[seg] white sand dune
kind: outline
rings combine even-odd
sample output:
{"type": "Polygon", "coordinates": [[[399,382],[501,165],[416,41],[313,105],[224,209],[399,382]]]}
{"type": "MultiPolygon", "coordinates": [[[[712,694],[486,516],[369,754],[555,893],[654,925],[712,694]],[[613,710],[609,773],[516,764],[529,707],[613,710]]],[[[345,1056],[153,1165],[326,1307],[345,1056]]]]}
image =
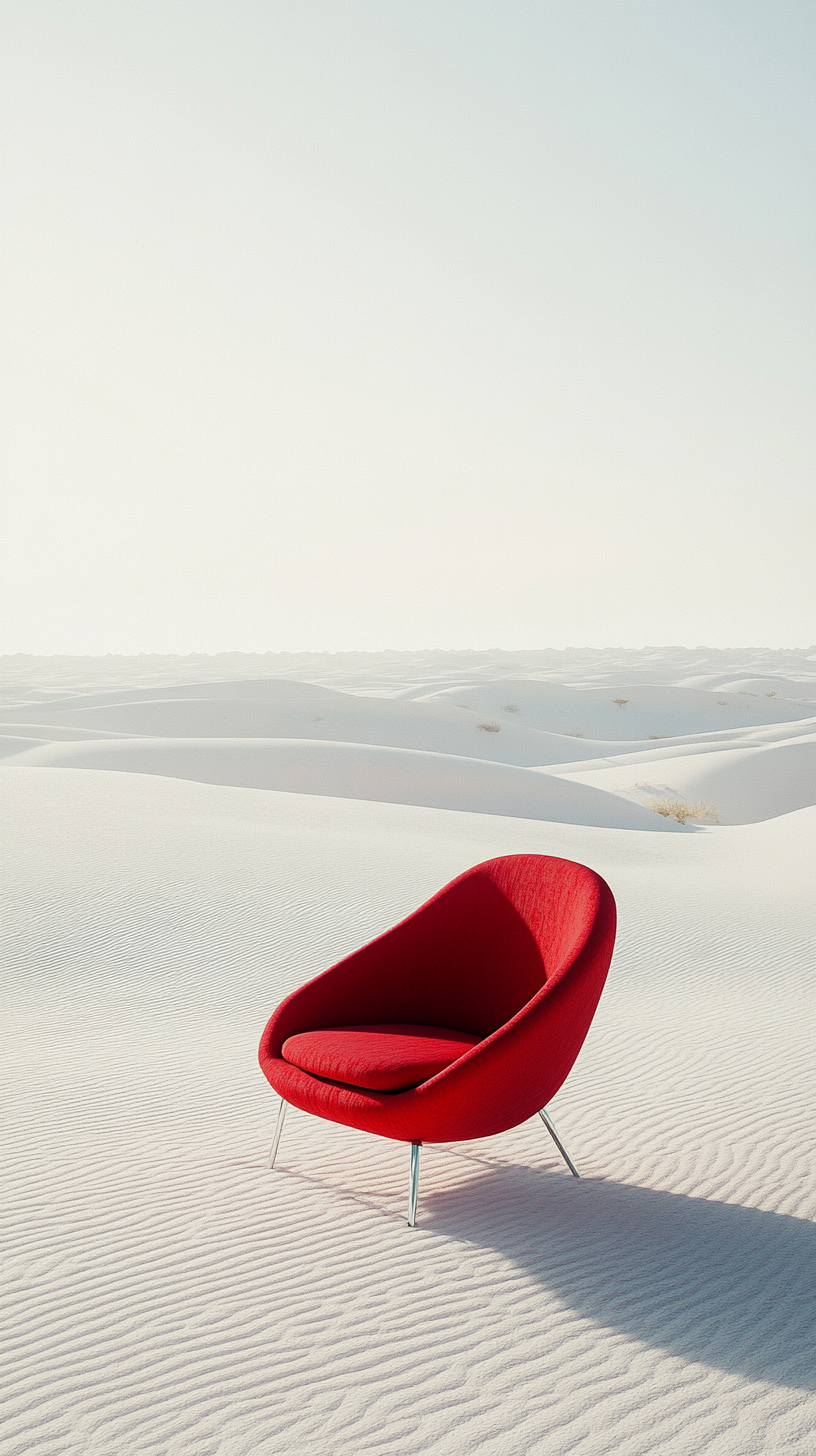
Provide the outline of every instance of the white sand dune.
{"type": "Polygon", "coordinates": [[[534,681],[528,679],[450,688],[424,695],[422,700],[440,703],[456,700],[473,712],[495,715],[499,721],[600,740],[644,740],[793,721],[813,716],[813,703],[794,702],[778,696],[772,698],[668,685],[636,684],[598,687],[534,681]]]}
{"type": "Polygon", "coordinates": [[[652,759],[651,764],[641,755],[637,764],[572,770],[562,776],[572,781],[623,794],[638,803],[668,799],[709,802],[716,810],[721,825],[743,824],[768,819],[816,803],[816,734],[790,742],[723,749],[718,752],[652,759]]]}
{"type": "Polygon", "coordinates": [[[559,764],[645,750],[660,741],[664,746],[721,740],[736,743],[759,736],[792,736],[797,722],[810,732],[814,706],[767,700],[746,709],[748,699],[734,700],[723,713],[717,696],[664,686],[632,689],[633,699],[619,708],[609,695],[617,690],[568,687],[536,680],[512,681],[427,693],[423,700],[351,694],[292,680],[261,679],[189,684],[64,696],[47,704],[27,702],[7,706],[0,714],[0,733],[51,741],[116,738],[310,739],[400,748],[525,767],[559,764]],[[669,732],[646,732],[643,725],[659,723],[669,732]],[[583,721],[587,732],[563,726],[583,721]]]}
{"type": "Polygon", "coordinates": [[[775,676],[733,678],[729,673],[706,674],[683,681],[678,685],[687,688],[697,688],[713,691],[720,689],[725,692],[771,699],[777,696],[797,702],[816,702],[816,683],[811,676],[797,679],[775,676]]]}
{"type": "Polygon", "coordinates": [[[45,745],[49,739],[31,736],[13,736],[9,734],[0,734],[0,758],[4,758],[23,754],[28,751],[45,745]]]}
{"type": "MultiPolygon", "coordinates": [[[[356,696],[284,681],[279,683],[197,685],[161,695],[105,695],[105,700],[71,699],[39,709],[37,720],[43,729],[48,724],[93,736],[101,732],[127,736],[202,738],[312,738],[458,755],[526,766],[574,758],[573,741],[513,722],[497,725],[482,715],[459,711],[447,704],[426,704],[356,696]]],[[[12,731],[15,724],[31,718],[29,705],[3,712],[4,731],[12,731]]]]}
{"type": "Polygon", "coordinates": [[[16,722],[6,724],[0,723],[0,733],[7,738],[14,732],[42,743],[51,742],[76,742],[91,739],[115,739],[132,736],[131,735],[93,729],[86,727],[76,727],[52,723],[16,722]]]}
{"type": "Polygon", "coordinates": [[[144,738],[42,745],[20,754],[12,761],[17,767],[106,769],[168,776],[217,784],[364,799],[617,828],[652,830],[671,827],[654,813],[605,790],[534,771],[462,757],[383,747],[293,739],[176,739],[144,738]]]}
{"type": "Polygon", "coordinates": [[[659,741],[607,743],[587,740],[580,744],[581,750],[601,748],[605,751],[594,758],[582,757],[574,762],[547,766],[548,771],[561,774],[584,768],[618,766],[684,756],[713,754],[737,747],[759,746],[810,739],[816,731],[816,716],[795,722],[712,733],[667,737],[659,741]]]}
{"type": "MultiPolygon", "coordinates": [[[[137,709],[142,704],[192,703],[247,704],[262,704],[273,710],[276,706],[309,702],[328,703],[345,698],[345,694],[334,689],[309,682],[275,678],[255,678],[218,681],[180,682],[160,686],[123,687],[99,692],[53,693],[44,701],[40,700],[38,710],[43,719],[60,723],[65,715],[82,717],[84,713],[99,709],[113,708],[125,711],[132,705],[137,709]]],[[[23,713],[33,698],[30,694],[22,704],[8,703],[4,713],[13,719],[23,713]]]]}
{"type": "Polygon", "coordinates": [[[811,1456],[816,1418],[814,1341],[813,972],[816,825],[812,654],[653,649],[640,653],[394,654],[278,658],[11,660],[0,728],[8,752],[1,767],[6,1210],[8,1215],[4,1385],[7,1456],[386,1456],[811,1456]],[[563,855],[592,865],[609,880],[619,907],[619,936],[608,984],[585,1047],[552,1110],[583,1177],[570,1178],[536,1120],[498,1138],[423,1150],[419,1225],[405,1226],[406,1149],[291,1112],[274,1175],[263,1172],[277,1102],[256,1066],[256,1044],[267,1016],[287,992],[400,918],[462,869],[488,856],[525,851],[563,855]],[[710,720],[722,687],[683,684],[694,676],[736,684],[776,678],[803,685],[800,703],[764,697],[710,720]],[[683,829],[643,806],[649,795],[712,800],[722,824],[683,829]],[[571,738],[557,729],[559,707],[585,710],[600,737],[571,738]],[[617,683],[630,683],[632,739],[615,734],[617,683]],[[251,728],[298,721],[324,719],[289,735],[251,728]],[[535,766],[512,761],[530,740],[544,749],[535,766]],[[497,734],[477,729],[496,701],[497,734]],[[468,711],[453,704],[489,689],[468,711]]]}

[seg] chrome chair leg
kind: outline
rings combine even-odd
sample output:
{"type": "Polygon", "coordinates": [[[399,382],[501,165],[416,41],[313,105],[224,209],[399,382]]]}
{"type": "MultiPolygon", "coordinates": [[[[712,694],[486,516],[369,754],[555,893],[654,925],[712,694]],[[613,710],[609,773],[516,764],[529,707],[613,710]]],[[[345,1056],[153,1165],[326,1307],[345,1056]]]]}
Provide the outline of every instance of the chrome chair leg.
{"type": "Polygon", "coordinates": [[[547,1111],[546,1108],[539,1111],[539,1116],[546,1127],[573,1176],[577,1178],[580,1176],[567,1151],[563,1144],[547,1111]]]}
{"type": "Polygon", "coordinates": [[[418,1196],[420,1160],[420,1143],[411,1143],[409,1196],[408,1211],[408,1226],[415,1227],[418,1196]]]}
{"type": "Polygon", "coordinates": [[[282,1132],[286,1110],[288,1105],[285,1100],[281,1097],[275,1131],[272,1144],[267,1161],[266,1166],[267,1171],[271,1170],[274,1166],[277,1152],[282,1132]]]}

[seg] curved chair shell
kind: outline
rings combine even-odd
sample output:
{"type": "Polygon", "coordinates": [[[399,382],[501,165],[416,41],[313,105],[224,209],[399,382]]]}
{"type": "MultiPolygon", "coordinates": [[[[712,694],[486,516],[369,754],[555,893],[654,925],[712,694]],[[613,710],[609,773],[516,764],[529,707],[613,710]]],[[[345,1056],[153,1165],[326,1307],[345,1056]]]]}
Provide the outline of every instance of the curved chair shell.
{"type": "Polygon", "coordinates": [[[603,879],[586,866],[547,856],[523,855],[494,859],[469,869],[399,924],[304,985],[281,1004],[265,1027],[259,1051],[260,1066],[272,1086],[289,1103],[315,1115],[389,1138],[413,1143],[464,1140],[497,1134],[523,1122],[547,1104],[565,1080],[584,1041],[604,985],[614,945],[616,918],[614,897],[603,879]],[[281,1049],[287,1038],[301,1032],[348,1024],[420,1023],[475,1033],[483,1039],[447,1068],[416,1088],[398,1093],[372,1092],[313,1077],[283,1059],[281,1049]]]}

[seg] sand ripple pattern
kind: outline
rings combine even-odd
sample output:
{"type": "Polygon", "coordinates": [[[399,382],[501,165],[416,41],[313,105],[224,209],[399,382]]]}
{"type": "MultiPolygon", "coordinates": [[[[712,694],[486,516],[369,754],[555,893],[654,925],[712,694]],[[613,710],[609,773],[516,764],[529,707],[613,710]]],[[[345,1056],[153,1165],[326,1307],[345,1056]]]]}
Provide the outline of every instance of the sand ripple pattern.
{"type": "Polygon", "coordinates": [[[9,769],[2,780],[12,848],[6,868],[6,1203],[9,1231],[3,1456],[293,1456],[308,1452],[538,1456],[666,1453],[670,1456],[810,1456],[813,1424],[812,927],[808,920],[814,811],[698,835],[645,834],[68,769],[9,769]],[[571,855],[607,876],[620,903],[621,935],[607,992],[580,1061],[553,1109],[585,1178],[570,1180],[534,1122],[494,1140],[424,1150],[419,1227],[404,1225],[408,1153],[400,1146],[290,1113],[275,1175],[262,1171],[276,1102],[255,1065],[255,1047],[266,1015],[290,988],[389,924],[470,862],[525,849],[571,855]]]}

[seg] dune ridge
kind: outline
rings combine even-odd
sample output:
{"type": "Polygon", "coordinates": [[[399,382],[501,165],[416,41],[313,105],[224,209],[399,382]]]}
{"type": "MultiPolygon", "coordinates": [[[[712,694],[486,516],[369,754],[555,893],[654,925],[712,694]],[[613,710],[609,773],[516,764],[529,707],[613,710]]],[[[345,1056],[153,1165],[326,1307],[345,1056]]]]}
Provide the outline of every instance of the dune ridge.
{"type": "Polygon", "coordinates": [[[605,790],[525,769],[456,756],[379,746],[292,739],[172,739],[146,738],[41,745],[6,760],[18,767],[59,767],[158,774],[212,783],[306,794],[317,794],[620,828],[650,830],[671,828],[647,810],[605,790]]]}
{"type": "MultiPolygon", "coordinates": [[[[146,685],[138,680],[111,690],[44,694],[35,687],[24,701],[7,702],[0,712],[0,765],[82,767],[177,775],[217,783],[586,823],[604,827],[658,827],[647,805],[657,798],[711,802],[722,825],[770,817],[813,803],[814,699],[795,700],[770,689],[725,691],[717,673],[679,682],[660,681],[598,686],[598,671],[585,680],[576,677],[581,653],[558,682],[540,675],[494,677],[450,683],[453,654],[433,656],[433,674],[424,684],[391,685],[391,696],[382,695],[384,656],[357,665],[356,686],[350,692],[324,682],[274,676],[146,685]]],[[[806,689],[812,658],[802,653],[802,685],[806,689]]],[[[405,667],[400,654],[392,654],[392,674],[405,667]]],[[[737,681],[784,683],[768,676],[737,681]]]]}

